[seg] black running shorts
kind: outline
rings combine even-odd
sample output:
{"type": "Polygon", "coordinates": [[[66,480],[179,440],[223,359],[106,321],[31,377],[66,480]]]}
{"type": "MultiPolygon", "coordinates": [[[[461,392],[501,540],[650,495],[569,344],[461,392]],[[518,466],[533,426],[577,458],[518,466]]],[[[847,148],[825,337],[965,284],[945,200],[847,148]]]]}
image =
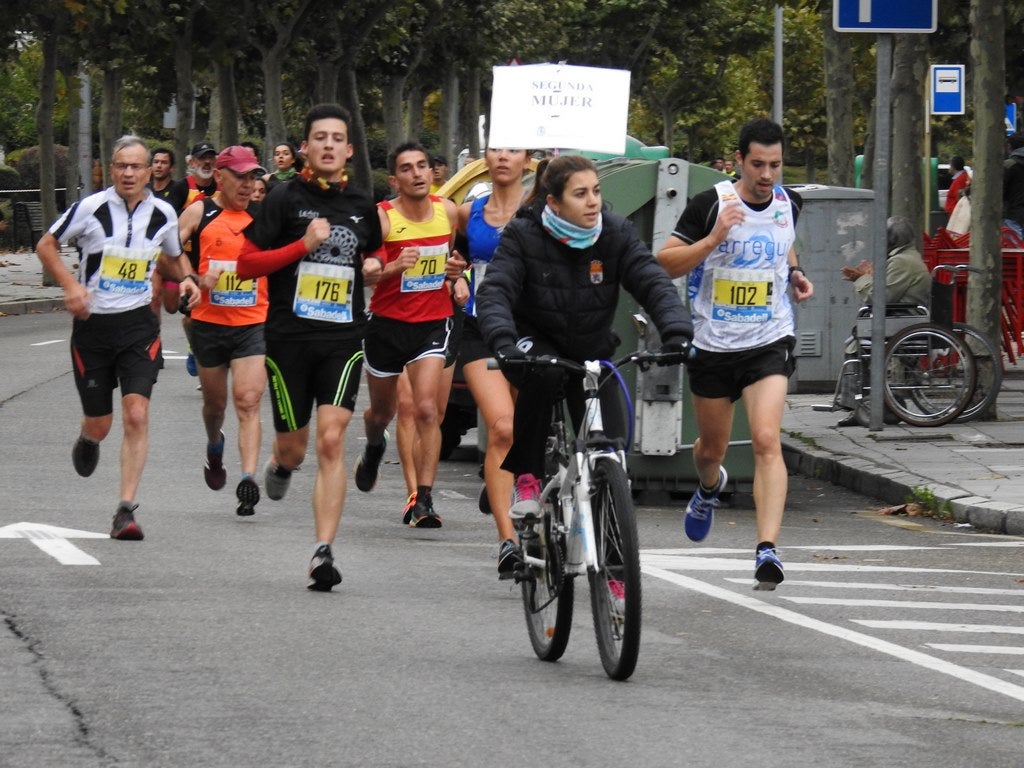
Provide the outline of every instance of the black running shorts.
{"type": "Polygon", "coordinates": [[[745,387],[771,375],[791,376],[795,370],[796,362],[793,353],[796,338],[788,336],[765,346],[736,352],[711,352],[697,349],[695,357],[687,365],[690,389],[693,394],[706,398],[728,398],[733,402],[739,400],[745,387]]]}
{"type": "Polygon", "coordinates": [[[431,356],[446,358],[453,328],[452,317],[417,323],[411,323],[373,315],[368,322],[363,346],[368,373],[380,377],[398,376],[408,363],[431,356]]]}
{"type": "Polygon", "coordinates": [[[75,380],[85,416],[91,417],[105,416],[113,412],[113,390],[120,386],[122,395],[137,394],[149,398],[163,363],[158,318],[147,305],[130,311],[112,314],[93,314],[84,320],[74,320],[70,346],[75,380]]]}
{"type": "Polygon", "coordinates": [[[192,345],[196,359],[200,366],[210,368],[229,365],[232,360],[253,356],[261,356],[265,354],[264,327],[263,323],[240,326],[233,326],[192,320],[192,345]]]}
{"type": "Polygon", "coordinates": [[[363,354],[360,341],[320,340],[268,340],[266,359],[275,430],[282,433],[296,431],[309,423],[314,405],[331,405],[354,411],[362,369],[363,354]]]}

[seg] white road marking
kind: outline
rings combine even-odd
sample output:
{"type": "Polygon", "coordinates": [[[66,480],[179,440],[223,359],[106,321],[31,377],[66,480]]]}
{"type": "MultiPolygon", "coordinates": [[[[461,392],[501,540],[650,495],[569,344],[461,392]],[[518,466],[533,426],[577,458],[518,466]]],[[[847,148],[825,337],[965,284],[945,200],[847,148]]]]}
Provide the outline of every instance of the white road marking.
{"type": "Polygon", "coordinates": [[[33,343],[29,346],[38,347],[55,344],[64,343],[67,341],[64,339],[55,339],[41,342],[33,343]]]}
{"type": "Polygon", "coordinates": [[[1007,634],[1024,635],[1024,627],[1001,625],[993,625],[895,620],[880,620],[850,619],[854,623],[871,628],[918,631],[933,631],[986,634],[1007,634]]]}
{"type": "Polygon", "coordinates": [[[100,565],[99,561],[76,547],[66,539],[71,538],[108,538],[107,534],[65,528],[37,523],[21,522],[0,528],[0,538],[18,538],[27,539],[38,548],[65,565],[100,565]]]}
{"type": "Polygon", "coordinates": [[[999,646],[981,645],[956,644],[927,643],[926,646],[939,650],[950,652],[987,654],[1018,655],[1024,655],[1024,647],[999,646]]]}
{"type": "Polygon", "coordinates": [[[1014,684],[915,650],[909,649],[856,631],[830,624],[728,589],[711,585],[690,577],[645,563],[642,567],[643,572],[650,576],[765,615],[907,661],[916,665],[944,674],[1020,701],[1024,703],[1024,686],[1014,684]]]}
{"type": "MultiPolygon", "coordinates": [[[[1006,595],[1024,598],[1024,589],[936,586],[938,585],[923,585],[863,582],[834,582],[787,579],[785,583],[790,587],[837,588],[855,590],[906,591],[954,594],[995,595],[1006,595]]],[[[729,578],[725,581],[742,584],[750,580],[737,578],[729,578]]]]}
{"type": "MultiPolygon", "coordinates": [[[[1020,577],[1021,573],[1002,573],[983,571],[967,571],[951,569],[923,568],[913,568],[896,566],[844,564],[832,561],[807,563],[787,562],[783,553],[786,574],[801,572],[834,573],[923,573],[938,574],[942,573],[995,575],[1020,577]]],[[[681,571],[748,571],[752,573],[754,565],[753,552],[748,558],[742,559],[688,555],[678,555],[672,556],[649,554],[649,550],[644,550],[643,561],[657,567],[681,571]]]]}
{"type": "Polygon", "coordinates": [[[1024,613],[1024,605],[1008,605],[976,603],[952,603],[913,601],[823,598],[796,597],[790,596],[779,596],[784,600],[803,605],[817,605],[855,607],[897,608],[901,610],[918,609],[1009,612],[1007,613],[1024,613]]]}

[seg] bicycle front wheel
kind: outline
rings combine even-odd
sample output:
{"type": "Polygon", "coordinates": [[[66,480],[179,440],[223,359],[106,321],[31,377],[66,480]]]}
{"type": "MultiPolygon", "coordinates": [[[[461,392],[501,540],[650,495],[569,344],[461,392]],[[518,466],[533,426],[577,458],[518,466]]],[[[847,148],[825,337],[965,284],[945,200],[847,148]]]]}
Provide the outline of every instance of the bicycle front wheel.
{"type": "Polygon", "coordinates": [[[565,574],[565,538],[556,529],[555,523],[558,507],[557,493],[551,493],[542,500],[541,518],[533,522],[523,523],[520,532],[520,542],[523,553],[529,557],[521,583],[521,592],[528,633],[535,653],[542,661],[557,661],[564,654],[571,630],[574,598],[574,578],[565,574]]]}
{"type": "Polygon", "coordinates": [[[904,329],[895,335],[888,343],[885,356],[885,403],[903,421],[914,426],[938,426],[958,418],[973,395],[976,379],[975,357],[967,343],[951,332],[933,324],[917,324],[904,329]]]}
{"type": "Polygon", "coordinates": [[[588,573],[596,638],[604,670],[612,679],[625,680],[633,673],[638,659],[641,630],[641,607],[642,599],[637,526],[628,481],[622,466],[613,459],[598,461],[593,474],[592,511],[597,552],[597,570],[588,573]]]}

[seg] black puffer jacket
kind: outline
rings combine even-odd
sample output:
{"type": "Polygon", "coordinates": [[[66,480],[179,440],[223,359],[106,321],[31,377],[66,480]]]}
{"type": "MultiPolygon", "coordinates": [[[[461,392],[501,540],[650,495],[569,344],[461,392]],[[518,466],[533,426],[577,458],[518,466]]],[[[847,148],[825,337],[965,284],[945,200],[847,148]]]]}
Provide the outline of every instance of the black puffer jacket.
{"type": "Polygon", "coordinates": [[[612,328],[621,285],[650,314],[664,341],[692,338],[692,323],[670,278],[636,234],[631,221],[605,209],[602,232],[595,245],[587,249],[574,249],[554,239],[543,228],[540,217],[543,203],[521,209],[506,228],[476,296],[481,334],[494,352],[522,337],[535,335],[548,339],[564,357],[577,360],[609,358],[615,346],[612,328]]]}

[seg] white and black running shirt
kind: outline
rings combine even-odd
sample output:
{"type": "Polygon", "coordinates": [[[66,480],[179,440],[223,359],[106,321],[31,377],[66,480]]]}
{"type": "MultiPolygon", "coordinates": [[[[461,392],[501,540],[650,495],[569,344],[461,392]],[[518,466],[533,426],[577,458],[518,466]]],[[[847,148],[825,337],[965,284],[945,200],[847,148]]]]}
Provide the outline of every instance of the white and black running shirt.
{"type": "Polygon", "coordinates": [[[148,305],[152,296],[150,276],[161,251],[172,258],[179,256],[182,250],[178,234],[178,220],[173,208],[148,190],[131,212],[112,186],[86,197],[73,205],[50,227],[49,231],[63,246],[74,240],[79,254],[78,280],[90,293],[90,312],[97,314],[110,314],[124,312],[148,305]]]}

